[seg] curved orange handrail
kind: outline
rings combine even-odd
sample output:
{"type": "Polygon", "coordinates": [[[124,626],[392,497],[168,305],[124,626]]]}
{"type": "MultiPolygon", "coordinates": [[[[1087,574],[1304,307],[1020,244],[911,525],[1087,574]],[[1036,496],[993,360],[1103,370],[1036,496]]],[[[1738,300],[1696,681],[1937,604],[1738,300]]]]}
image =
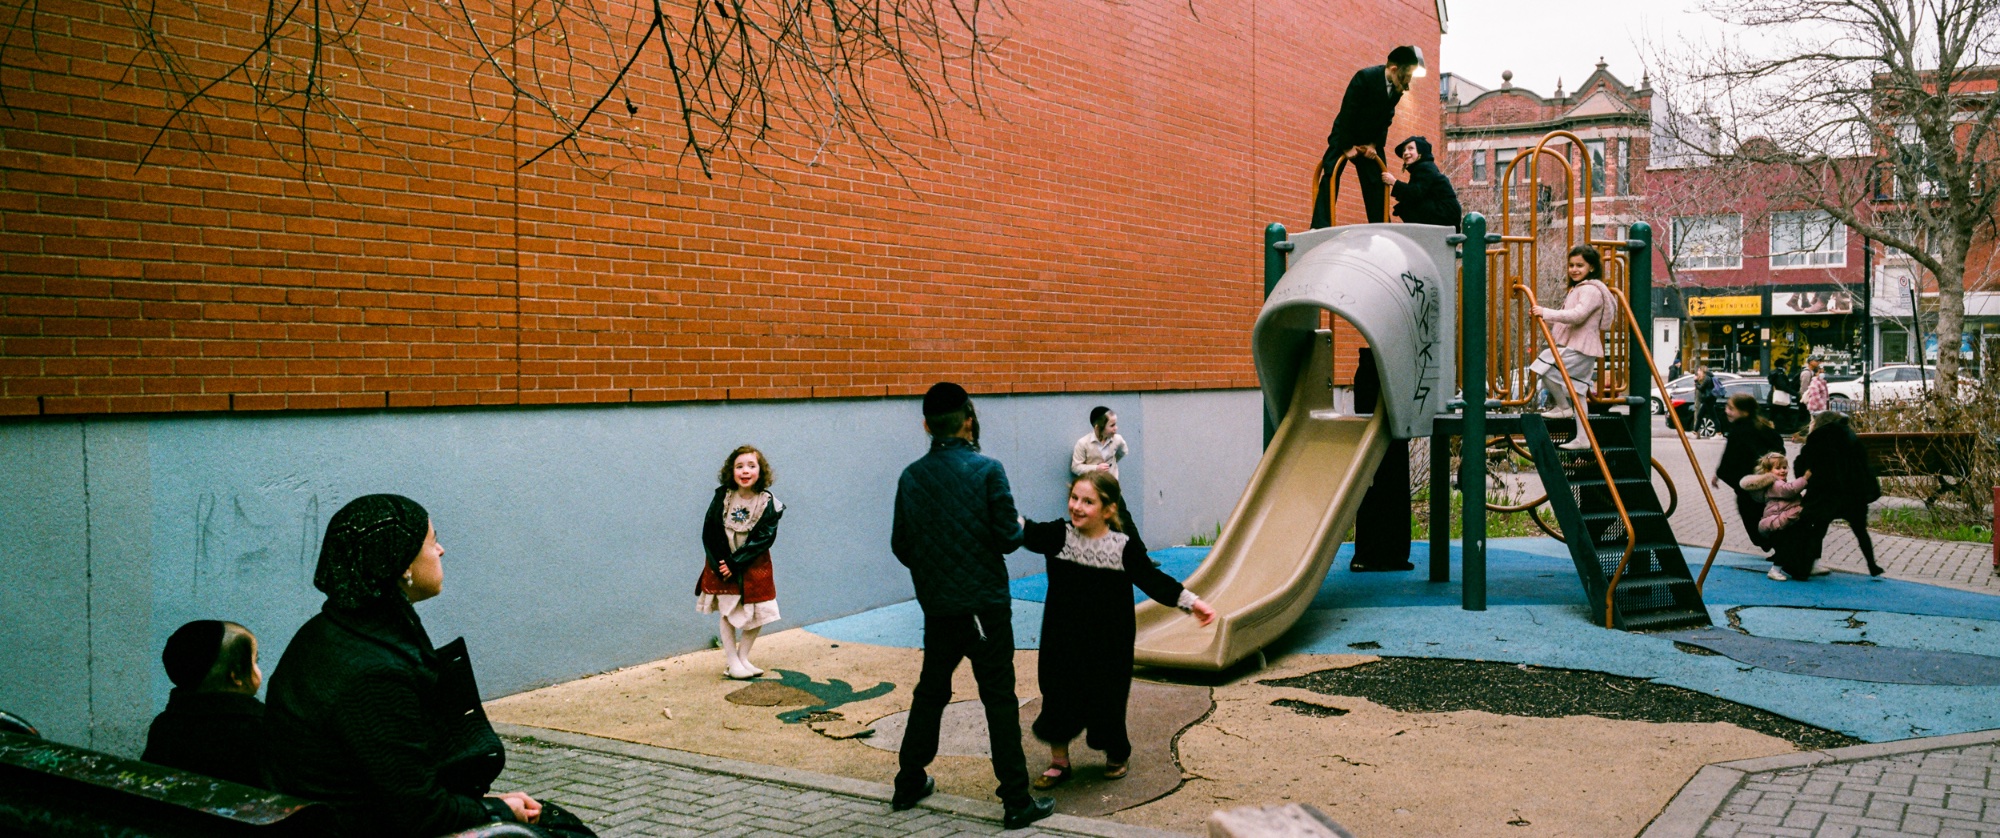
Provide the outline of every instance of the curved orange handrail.
{"type": "MultiPolygon", "coordinates": [[[[1586,437],[1619,516],[1624,531],[1626,543],[1618,568],[1606,590],[1605,627],[1615,628],[1614,607],[1616,586],[1636,546],[1636,535],[1622,497],[1589,422],[1587,398],[1579,399],[1572,379],[1562,361],[1559,347],[1555,342],[1544,318],[1534,313],[1533,309],[1536,303],[1533,291],[1527,285],[1517,283],[1512,288],[1528,300],[1530,313],[1546,341],[1555,368],[1560,371],[1580,430],[1586,437]]],[[[1612,295],[1611,304],[1621,308],[1626,308],[1612,295]]]]}
{"type": "MultiPolygon", "coordinates": [[[[1696,479],[1708,504],[1715,522],[1716,533],[1701,572],[1695,581],[1697,592],[1702,590],[1707,576],[1723,538],[1724,523],[1720,512],[1707,481],[1703,479],[1701,467],[1676,412],[1670,406],[1666,414],[1676,430],[1696,479]]],[[[1664,397],[1665,383],[1650,352],[1647,342],[1628,306],[1619,305],[1627,324],[1636,337],[1631,343],[1640,349],[1646,363],[1648,373],[1664,397]]],[[[1618,572],[1621,576],[1625,569],[1622,562],[1618,572]]],[[[1614,576],[1614,587],[1618,577],[1614,576]]]]}
{"type": "MultiPolygon", "coordinates": [[[[1326,179],[1324,188],[1328,193],[1329,227],[1337,226],[1338,208],[1337,202],[1342,174],[1348,165],[1348,158],[1344,154],[1338,158],[1332,175],[1326,179]]],[[[1393,184],[1383,184],[1384,196],[1381,223],[1387,223],[1393,191],[1393,184]]],[[[1313,180],[1315,191],[1320,189],[1320,176],[1324,171],[1323,161],[1315,165],[1313,180]]],[[[1375,157],[1376,162],[1387,172],[1387,167],[1379,157],[1375,157]]],[[[1363,223],[1374,223],[1374,219],[1365,219],[1363,223]]]]}

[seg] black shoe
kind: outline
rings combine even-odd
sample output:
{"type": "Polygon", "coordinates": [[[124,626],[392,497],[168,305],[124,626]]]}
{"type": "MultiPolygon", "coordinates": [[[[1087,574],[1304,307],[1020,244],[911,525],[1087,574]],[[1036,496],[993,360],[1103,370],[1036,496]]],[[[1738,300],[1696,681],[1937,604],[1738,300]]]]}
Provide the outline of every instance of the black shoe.
{"type": "Polygon", "coordinates": [[[1412,562],[1405,560],[1394,562],[1365,562],[1353,559],[1350,563],[1350,572],[1380,572],[1413,570],[1415,566],[1412,562]]]}
{"type": "Polygon", "coordinates": [[[927,776],[920,791],[907,797],[900,792],[894,795],[891,802],[893,811],[902,811],[910,809],[935,792],[936,786],[934,778],[927,776]]]}
{"type": "Polygon", "coordinates": [[[1055,810],[1055,802],[1053,798],[1039,797],[1031,797],[1028,803],[1022,807],[1007,806],[1004,810],[1003,827],[1008,830],[1019,829],[1053,814],[1055,810]]]}

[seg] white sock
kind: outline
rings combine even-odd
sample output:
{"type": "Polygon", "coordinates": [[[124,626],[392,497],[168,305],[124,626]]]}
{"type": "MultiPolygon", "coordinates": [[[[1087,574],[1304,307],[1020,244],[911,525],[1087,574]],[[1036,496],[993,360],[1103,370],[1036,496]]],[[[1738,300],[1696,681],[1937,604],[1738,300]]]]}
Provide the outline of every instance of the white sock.
{"type": "Polygon", "coordinates": [[[751,650],[761,631],[761,627],[743,629],[738,649],[738,655],[737,660],[745,667],[751,669],[758,669],[750,661],[751,650]]]}
{"type": "Polygon", "coordinates": [[[719,634],[720,644],[726,656],[726,667],[733,670],[738,669],[739,656],[734,629],[725,618],[720,621],[719,634]]]}

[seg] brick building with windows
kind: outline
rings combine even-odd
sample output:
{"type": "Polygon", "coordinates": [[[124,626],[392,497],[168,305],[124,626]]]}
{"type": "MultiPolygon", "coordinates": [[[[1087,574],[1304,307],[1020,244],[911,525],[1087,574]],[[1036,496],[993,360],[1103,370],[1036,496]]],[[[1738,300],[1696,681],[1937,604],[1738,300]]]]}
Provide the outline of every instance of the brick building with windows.
{"type": "Polygon", "coordinates": [[[1653,253],[1655,282],[1680,298],[1688,319],[1682,334],[1684,364],[1742,373],[1768,373],[1775,365],[1793,371],[1811,357],[1844,372],[1863,358],[1868,313],[1863,239],[1823,211],[1794,204],[1773,204],[1770,197],[1790,171],[1774,167],[1661,166],[1657,160],[1648,177],[1658,246],[1653,253]]]}
{"type": "MultiPolygon", "coordinates": [[[[1496,217],[1507,200],[1517,216],[1529,205],[1540,210],[1544,226],[1568,216],[1559,171],[1542,171],[1542,189],[1532,195],[1525,161],[1508,180],[1507,165],[1553,131],[1569,131],[1581,139],[1593,165],[1593,234],[1599,238],[1622,238],[1632,221],[1647,221],[1654,229],[1655,357],[1737,371],[1768,370],[1774,362],[1795,364],[1809,352],[1841,364],[1857,356],[1862,338],[1854,295],[1861,292],[1861,240],[1821,214],[1794,207],[1770,207],[1765,196],[1774,171],[1726,171],[1697,165],[1695,156],[1672,153],[1673,140],[1656,132],[1656,102],[1647,79],[1628,86],[1600,63],[1571,94],[1559,88],[1548,97],[1511,86],[1511,73],[1502,73],[1501,87],[1488,89],[1446,72],[1440,82],[1448,150],[1446,165],[1466,209],[1496,217]]],[[[1574,144],[1559,141],[1551,145],[1575,165],[1579,160],[1574,144]]]]}
{"type": "MultiPolygon", "coordinates": [[[[1529,153],[1550,131],[1569,131],[1580,138],[1592,161],[1595,218],[1599,235],[1622,235],[1625,227],[1642,216],[1652,92],[1644,80],[1635,89],[1617,78],[1602,61],[1572,92],[1565,92],[1559,79],[1555,93],[1546,97],[1512,85],[1512,71],[1503,72],[1501,86],[1490,89],[1468,82],[1457,74],[1442,74],[1441,87],[1447,154],[1443,169],[1457,187],[1463,208],[1497,218],[1505,198],[1517,209],[1533,205],[1548,213],[1560,214],[1567,198],[1560,194],[1560,171],[1541,171],[1543,190],[1530,195],[1528,162],[1513,167],[1512,183],[1507,182],[1509,167],[1517,156],[1529,153]]],[[[1570,143],[1558,142],[1549,146],[1576,164],[1581,153],[1570,143]]]]}

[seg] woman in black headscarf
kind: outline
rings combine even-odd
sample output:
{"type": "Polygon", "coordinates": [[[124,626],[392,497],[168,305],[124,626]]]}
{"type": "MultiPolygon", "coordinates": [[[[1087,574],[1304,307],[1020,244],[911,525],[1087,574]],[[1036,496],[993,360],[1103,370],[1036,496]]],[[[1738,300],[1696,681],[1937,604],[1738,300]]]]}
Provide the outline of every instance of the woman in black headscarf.
{"type": "Polygon", "coordinates": [[[380,493],[353,499],[330,519],[314,578],[314,586],[328,595],[321,613],[308,620],[291,641],[269,680],[267,695],[268,774],[275,790],[331,804],[340,836],[433,836],[497,821],[517,821],[547,835],[592,835],[572,814],[518,792],[487,796],[490,785],[504,767],[504,747],[484,716],[463,639],[434,648],[411,604],[436,596],[443,588],[442,549],[424,507],[405,497],[380,493]]]}
{"type": "Polygon", "coordinates": [[[1876,559],[1873,543],[1867,528],[1869,505],[1881,497],[1880,483],[1860,442],[1844,414],[1834,411],[1824,411],[1814,416],[1804,445],[1792,465],[1792,474],[1808,476],[1803,503],[1804,513],[1801,539],[1810,558],[1816,562],[1821,556],[1823,541],[1834,519],[1846,519],[1863,556],[1870,576],[1880,576],[1885,572],[1876,559]]]}
{"type": "Polygon", "coordinates": [[[1395,152],[1402,161],[1409,178],[1408,182],[1397,181],[1392,174],[1385,171],[1382,176],[1385,185],[1389,185],[1396,203],[1393,213],[1405,223],[1428,224],[1458,228],[1463,214],[1453,186],[1435,164],[1430,143],[1423,136],[1412,136],[1397,146],[1395,152]]]}

